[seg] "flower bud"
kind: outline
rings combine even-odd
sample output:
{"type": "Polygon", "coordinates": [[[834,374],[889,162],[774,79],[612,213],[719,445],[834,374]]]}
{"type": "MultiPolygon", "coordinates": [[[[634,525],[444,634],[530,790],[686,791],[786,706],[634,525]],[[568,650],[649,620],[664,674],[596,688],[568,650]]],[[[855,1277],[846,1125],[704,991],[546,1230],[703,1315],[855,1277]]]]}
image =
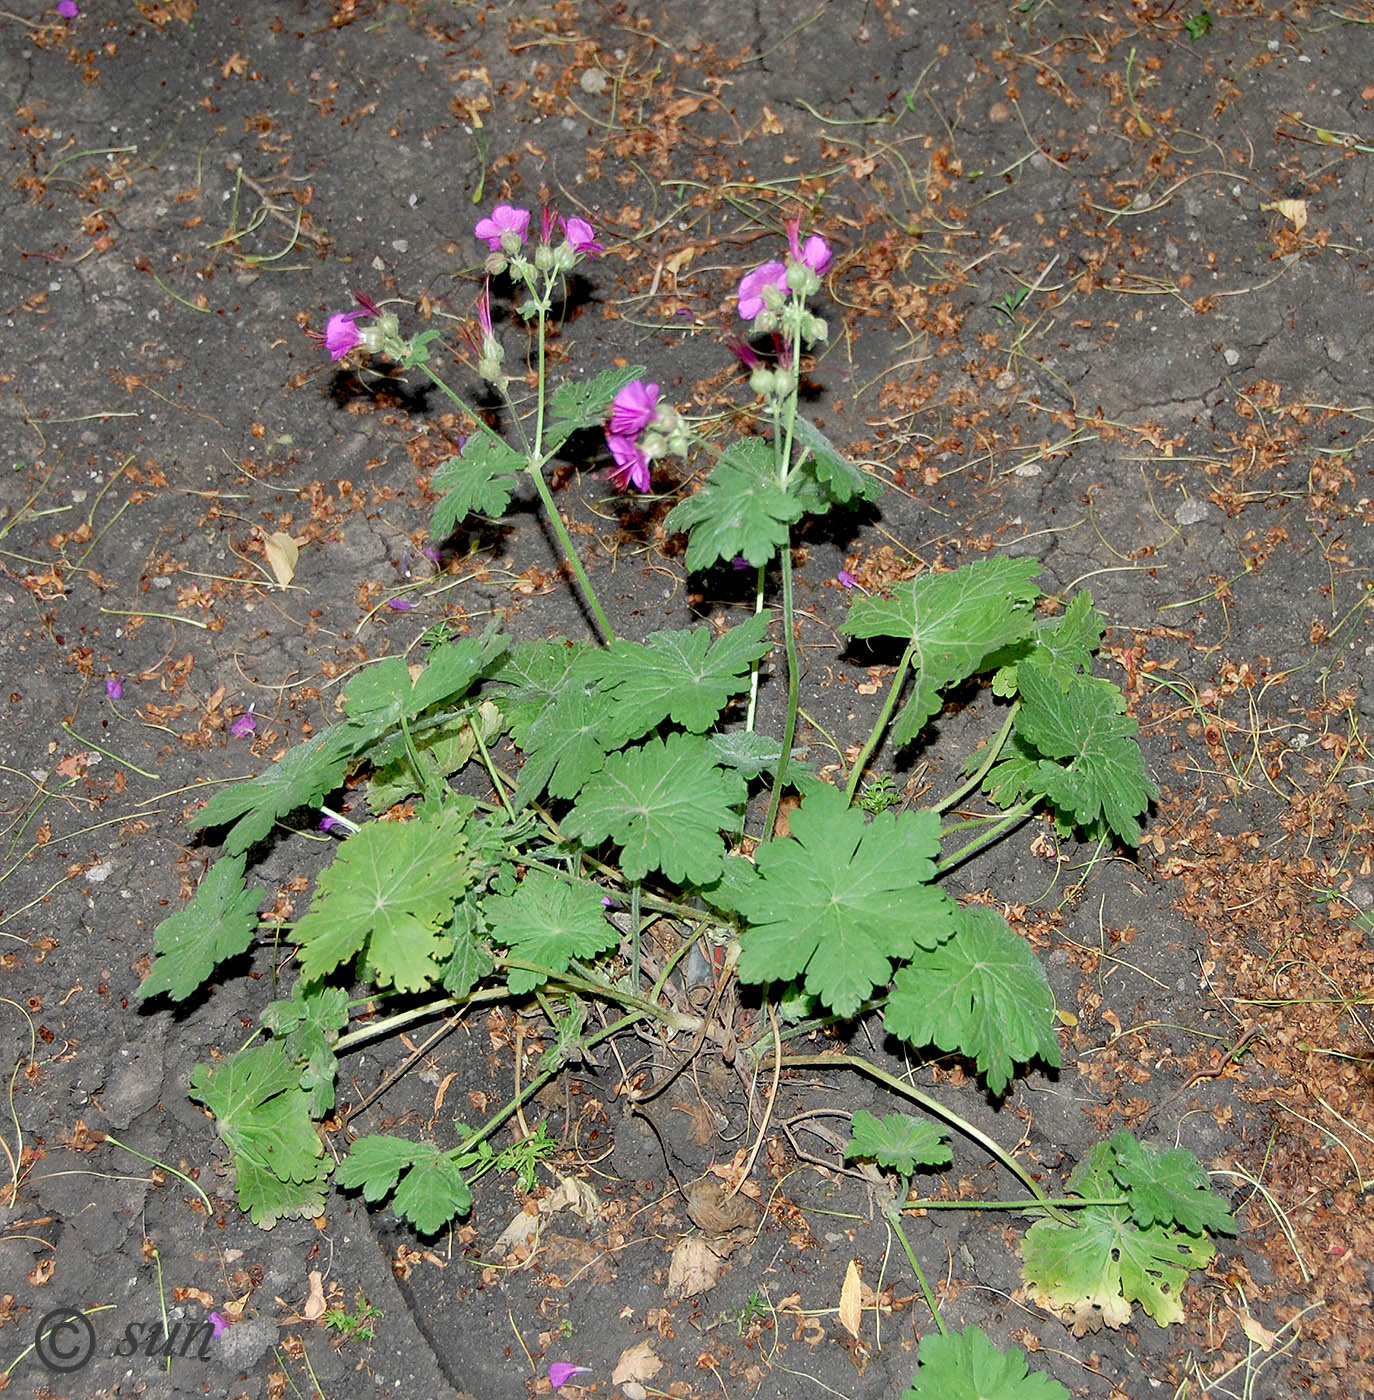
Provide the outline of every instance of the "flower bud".
{"type": "Polygon", "coordinates": [[[760,367],[751,373],[749,381],[751,389],[757,396],[767,398],[773,394],[775,383],[775,375],[774,371],[760,367]]]}

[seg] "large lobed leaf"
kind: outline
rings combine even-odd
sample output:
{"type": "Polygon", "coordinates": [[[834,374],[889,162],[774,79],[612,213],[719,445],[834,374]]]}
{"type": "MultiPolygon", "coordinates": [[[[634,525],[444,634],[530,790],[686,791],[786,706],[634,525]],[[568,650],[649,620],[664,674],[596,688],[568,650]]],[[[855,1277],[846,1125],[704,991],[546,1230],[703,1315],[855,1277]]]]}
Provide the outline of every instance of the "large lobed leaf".
{"type": "Polygon", "coordinates": [[[589,668],[597,676],[607,712],[604,739],[608,750],[645,735],[667,718],[692,733],[702,733],[710,728],[731,700],[748,688],[750,666],[767,653],[767,614],[759,614],[713,640],[709,625],[686,630],[666,630],[650,634],[643,642],[617,641],[588,658],[589,668]]]}
{"type": "Polygon", "coordinates": [[[928,1334],[920,1340],[920,1370],[901,1400],[1070,1400],[1070,1393],[1062,1384],[1041,1372],[1029,1372],[1026,1352],[1014,1346],[1005,1352],[998,1351],[980,1328],[971,1326],[961,1333],[928,1334]]]}
{"type": "Polygon", "coordinates": [[[1059,1066],[1060,1054],[1053,1021],[1054,998],[1039,960],[996,911],[981,907],[959,907],[954,918],[955,936],[936,948],[916,950],[907,966],[898,972],[883,1016],[887,1031],[918,1046],[932,1045],[974,1059],[994,1096],[1004,1093],[1017,1064],[1037,1056],[1050,1066],[1059,1066]]]}
{"type": "MultiPolygon", "coordinates": [[[[1072,1225],[1046,1219],[1033,1224],[1022,1242],[1023,1276],[1037,1300],[1069,1323],[1078,1336],[1105,1326],[1119,1328],[1127,1323],[1137,1301],[1161,1328],[1183,1318],[1182,1293],[1190,1270],[1207,1266],[1216,1251],[1208,1239],[1157,1222],[1145,1228],[1136,1222],[1129,1202],[1121,1205],[1090,1205],[1074,1212],[1072,1225]]],[[[1069,1179],[1069,1191],[1088,1200],[1120,1197],[1121,1187],[1114,1174],[1119,1162],[1112,1143],[1099,1143],[1069,1179]]]]}
{"type": "Polygon", "coordinates": [[[754,566],[764,566],[788,541],[788,527],[805,513],[802,504],[778,483],[772,445],[762,438],[739,439],[726,449],[707,481],[691,496],[678,503],[663,521],[668,532],[686,532],[689,539],[685,562],[689,571],[704,569],[717,562],[741,557],[754,566]]]}
{"type": "Polygon", "coordinates": [[[932,810],[882,814],[870,822],[835,789],[818,783],[791,817],[791,836],[762,844],[755,853],[759,879],[732,896],[750,926],[742,940],[738,974],[746,982],[784,982],[804,972],[806,989],[839,1015],[851,1016],[875,987],[887,985],[894,963],[904,962],[919,947],[934,947],[952,934],[955,905],[931,883],[939,847],[939,818],[932,810]]]}
{"type": "Polygon", "coordinates": [[[940,691],[978,673],[992,654],[1030,635],[1034,625],[1032,606],[1039,593],[1033,581],[1040,567],[1037,560],[999,557],[974,562],[949,572],[925,574],[895,585],[892,598],[857,598],[841,628],[846,635],[862,638],[891,637],[912,645],[913,688],[893,727],[893,741],[899,745],[910,742],[941,707],[940,691]]]}
{"type": "Polygon", "coordinates": [[[205,1064],[197,1065],[190,1078],[190,1095],[214,1113],[217,1129],[234,1161],[238,1202],[256,1223],[265,1227],[286,1216],[313,1216],[321,1213],[328,1166],[323,1160],[323,1148],[311,1120],[309,1096],[301,1086],[301,1066],[290,1059],[279,1041],[244,1049],[216,1070],[205,1064]]]}
{"type": "Polygon", "coordinates": [[[408,823],[371,822],[340,843],[333,863],[320,874],[309,913],[295,924],[294,937],[300,946],[303,975],[309,980],[321,979],[365,949],[368,972],[379,982],[412,992],[427,988],[439,974],[438,959],[447,946],[439,931],[448,918],[456,901],[483,866],[468,853],[461,812],[443,808],[408,823]]]}
{"type": "Polygon", "coordinates": [[[607,757],[603,770],[586,783],[562,826],[565,833],[591,847],[609,838],[621,847],[621,868],[627,879],[637,882],[656,869],[675,882],[706,886],[721,874],[725,854],[720,832],[738,832],[748,787],[738,772],[715,767],[709,742],[695,735],[671,734],[665,741],[654,738],[627,751],[607,757]]]}

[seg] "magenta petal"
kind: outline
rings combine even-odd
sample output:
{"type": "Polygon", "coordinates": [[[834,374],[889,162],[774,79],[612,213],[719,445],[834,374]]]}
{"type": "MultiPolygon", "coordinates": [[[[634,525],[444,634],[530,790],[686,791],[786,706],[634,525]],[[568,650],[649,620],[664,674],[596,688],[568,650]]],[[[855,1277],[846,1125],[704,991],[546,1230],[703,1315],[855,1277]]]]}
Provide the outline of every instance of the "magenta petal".
{"type": "Polygon", "coordinates": [[[116,676],[109,676],[105,682],[105,688],[108,698],[113,701],[117,701],[123,697],[124,689],[121,679],[116,676]]]}
{"type": "Polygon", "coordinates": [[[589,1373],[591,1369],[565,1362],[550,1363],[548,1376],[552,1388],[556,1391],[575,1375],[589,1373]]]}
{"type": "Polygon", "coordinates": [[[240,715],[233,723],[230,730],[231,734],[234,738],[241,739],[251,736],[256,731],[256,716],[249,710],[240,715]]]}
{"type": "Polygon", "coordinates": [[[772,284],[785,294],[788,290],[785,264],[774,261],[766,263],[746,274],[741,280],[738,287],[738,313],[743,320],[754,320],[765,308],[763,289],[772,284]]]}
{"type": "Polygon", "coordinates": [[[412,600],[402,597],[398,597],[387,600],[387,607],[395,611],[402,612],[406,612],[412,610],[416,605],[412,600]]]}
{"type": "Polygon", "coordinates": [[[212,1336],[218,1339],[232,1324],[217,1311],[212,1311],[206,1317],[212,1328],[212,1336]]]}
{"type": "Polygon", "coordinates": [[[489,216],[478,221],[474,230],[477,237],[486,240],[490,251],[502,251],[502,234],[509,233],[515,234],[520,242],[525,240],[531,216],[530,211],[507,205],[498,205],[489,216]]]}
{"type": "Polygon", "coordinates": [[[73,0],[59,0],[57,7],[58,12],[63,18],[70,19],[78,17],[80,13],[79,5],[73,0]]]}
{"type": "Polygon", "coordinates": [[[361,342],[361,336],[354,324],[355,318],[363,313],[359,311],[336,313],[328,318],[324,335],[324,344],[332,359],[339,360],[361,342]]]}
{"type": "Polygon", "coordinates": [[[618,435],[635,437],[654,420],[661,387],[656,383],[634,380],[620,389],[613,402],[609,432],[618,435]]]}
{"type": "Polygon", "coordinates": [[[650,489],[651,477],[649,461],[633,438],[607,433],[608,446],[617,465],[610,478],[617,489],[623,491],[630,487],[644,493],[650,489]]]}

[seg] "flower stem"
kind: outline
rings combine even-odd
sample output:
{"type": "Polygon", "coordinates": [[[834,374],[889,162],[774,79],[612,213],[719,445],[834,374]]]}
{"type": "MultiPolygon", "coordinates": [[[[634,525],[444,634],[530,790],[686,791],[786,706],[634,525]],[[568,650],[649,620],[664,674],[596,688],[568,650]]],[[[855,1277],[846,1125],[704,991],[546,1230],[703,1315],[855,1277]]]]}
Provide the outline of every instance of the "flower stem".
{"type": "Polygon", "coordinates": [[[884,1214],[889,1224],[896,1233],[938,1327],[942,1335],[948,1335],[948,1330],[940,1312],[933,1293],[901,1222],[901,1208],[894,1203],[885,1207],[884,1214]]]}
{"type": "MultiPolygon", "coordinates": [[[[978,1144],[1022,1183],[1035,1199],[1025,1203],[1027,1209],[1040,1208],[1062,1223],[1070,1223],[1069,1217],[1043,1192],[1031,1176],[1008,1152],[969,1121],[911,1084],[854,1055],[788,1055],[781,1058],[781,1066],[811,1069],[848,1068],[870,1077],[898,1094],[915,1102],[978,1144]]],[[[764,1059],[758,1066],[760,1073],[774,1067],[764,1059]]]]}
{"type": "Polygon", "coordinates": [[[576,578],[583,596],[591,611],[605,642],[615,641],[615,633],[603,610],[573,546],[571,539],[563,522],[542,474],[542,464],[536,461],[530,463],[528,468],[547,516],[558,537],[566,559],[576,578]]]}
{"type": "Polygon", "coordinates": [[[793,581],[789,530],[782,550],[781,565],[784,645],[787,667],[787,705],[781,749],[763,831],[763,840],[771,840],[786,782],[787,772],[795,733],[799,698],[798,660],[794,630],[793,581]]]}
{"type": "Polygon", "coordinates": [[[915,641],[909,643],[897,667],[882,708],[871,732],[852,768],[846,788],[846,799],[852,802],[868,763],[886,731],[907,678],[907,671],[914,653],[915,641]]]}

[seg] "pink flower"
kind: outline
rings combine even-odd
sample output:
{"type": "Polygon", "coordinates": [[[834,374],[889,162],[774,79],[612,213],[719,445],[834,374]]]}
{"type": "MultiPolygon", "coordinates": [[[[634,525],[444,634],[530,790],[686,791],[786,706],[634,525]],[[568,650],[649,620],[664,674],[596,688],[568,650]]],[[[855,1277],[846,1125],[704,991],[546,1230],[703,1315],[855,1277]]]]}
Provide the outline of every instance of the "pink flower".
{"type": "Polygon", "coordinates": [[[107,696],[111,701],[117,701],[123,697],[124,689],[122,681],[118,676],[112,675],[105,680],[105,688],[107,696]]]}
{"type": "Polygon", "coordinates": [[[838,571],[836,578],[839,584],[846,589],[851,589],[857,586],[857,580],[854,574],[847,570],[842,569],[838,571]]]}
{"type": "Polygon", "coordinates": [[[587,221],[577,216],[564,220],[560,216],[560,220],[566,240],[575,253],[589,257],[604,251],[604,247],[597,242],[595,228],[587,221]]]}
{"type": "Polygon", "coordinates": [[[523,243],[526,237],[531,216],[530,211],[503,204],[496,206],[491,215],[478,221],[475,227],[476,237],[486,240],[489,250],[496,252],[503,251],[503,235],[512,233],[519,243],[523,243]]]}
{"type": "Polygon", "coordinates": [[[660,394],[660,385],[635,379],[620,389],[614,398],[608,433],[632,438],[637,437],[654,419],[660,394]]]}
{"type": "Polygon", "coordinates": [[[649,460],[639,447],[634,438],[608,432],[607,437],[608,446],[617,465],[611,474],[611,480],[617,489],[623,491],[630,487],[644,493],[650,489],[651,477],[649,460]]]}
{"type": "Polygon", "coordinates": [[[548,1376],[552,1389],[556,1392],[575,1375],[589,1373],[591,1368],[578,1366],[565,1362],[550,1363],[548,1376]]]}
{"type": "Polygon", "coordinates": [[[809,236],[803,245],[799,243],[800,220],[791,220],[786,224],[791,260],[795,263],[804,264],[818,275],[823,275],[832,263],[832,255],[828,243],[822,236],[815,234],[809,236]]]}
{"type": "Polygon", "coordinates": [[[256,727],[256,718],[251,708],[240,714],[231,726],[230,733],[235,739],[244,739],[255,733],[256,727]]]}
{"type": "Polygon", "coordinates": [[[354,323],[357,318],[364,313],[360,311],[336,313],[328,318],[322,342],[333,360],[337,361],[341,359],[360,343],[362,338],[354,323]]]}
{"type": "Polygon", "coordinates": [[[75,0],[59,0],[57,7],[58,14],[67,19],[73,19],[79,16],[80,12],[79,6],[75,0]]]}
{"type": "Polygon", "coordinates": [[[753,321],[765,308],[763,293],[766,286],[772,286],[785,296],[789,290],[786,278],[786,267],[782,262],[770,261],[748,273],[741,280],[738,287],[738,314],[743,319],[753,321]]]}

